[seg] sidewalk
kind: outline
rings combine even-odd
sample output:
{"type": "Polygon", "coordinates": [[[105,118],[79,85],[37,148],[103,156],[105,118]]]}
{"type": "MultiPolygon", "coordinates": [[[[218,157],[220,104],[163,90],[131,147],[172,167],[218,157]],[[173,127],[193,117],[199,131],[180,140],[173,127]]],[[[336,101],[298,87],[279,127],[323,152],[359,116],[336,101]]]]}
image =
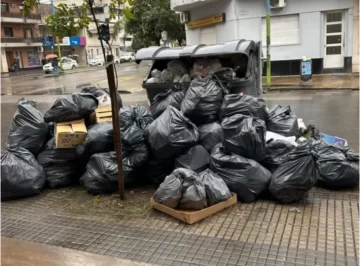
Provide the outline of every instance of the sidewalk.
{"type": "MultiPolygon", "coordinates": [[[[275,76],[271,77],[271,84],[270,91],[278,90],[276,91],[283,90],[328,90],[326,89],[335,90],[359,90],[359,73],[334,73],[330,74],[313,75],[312,80],[313,86],[300,86],[300,76],[275,76]]],[[[266,89],[266,77],[263,77],[262,80],[263,88],[266,89]]]]}

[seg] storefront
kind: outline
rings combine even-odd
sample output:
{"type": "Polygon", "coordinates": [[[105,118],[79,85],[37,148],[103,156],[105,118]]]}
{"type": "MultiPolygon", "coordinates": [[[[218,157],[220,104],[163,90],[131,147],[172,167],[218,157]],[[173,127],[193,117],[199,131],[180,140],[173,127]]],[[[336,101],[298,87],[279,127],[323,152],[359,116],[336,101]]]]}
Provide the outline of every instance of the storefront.
{"type": "MultiPolygon", "coordinates": [[[[8,70],[10,71],[14,71],[15,70],[14,65],[15,60],[17,57],[19,64],[19,69],[27,69],[31,68],[32,69],[41,67],[41,57],[42,55],[40,51],[39,53],[39,47],[18,47],[14,48],[3,48],[2,51],[2,56],[4,56],[5,55],[8,70]]],[[[5,67],[6,64],[2,64],[4,65],[4,67],[2,67],[2,72],[7,72],[5,67]]]]}
{"type": "MultiPolygon", "coordinates": [[[[65,37],[59,42],[61,54],[62,57],[72,57],[77,60],[79,64],[86,64],[86,57],[85,50],[86,42],[86,38],[81,36],[75,36],[71,37],[65,37]]],[[[44,53],[47,54],[53,53],[57,54],[58,49],[55,42],[52,46],[50,42],[45,42],[46,47],[44,49],[44,53]]],[[[55,40],[55,37],[53,37],[53,40],[55,40]]]]}

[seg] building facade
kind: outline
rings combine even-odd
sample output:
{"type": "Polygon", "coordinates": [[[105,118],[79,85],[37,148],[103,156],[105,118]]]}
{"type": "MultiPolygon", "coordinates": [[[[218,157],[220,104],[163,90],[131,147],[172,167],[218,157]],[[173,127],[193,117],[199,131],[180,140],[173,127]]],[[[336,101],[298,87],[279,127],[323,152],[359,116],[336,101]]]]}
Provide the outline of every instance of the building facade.
{"type": "Polygon", "coordinates": [[[32,11],[25,19],[22,15],[22,0],[1,0],[1,72],[3,73],[15,70],[14,67],[14,63],[15,59],[18,59],[20,69],[32,69],[41,67],[41,60],[43,49],[43,44],[41,36],[40,36],[38,24],[40,23],[41,17],[36,11],[32,11]]]}
{"type": "MultiPolygon", "coordinates": [[[[359,0],[278,0],[271,3],[278,3],[281,7],[271,9],[271,47],[272,75],[296,75],[300,73],[300,59],[304,56],[310,56],[313,61],[313,73],[340,72],[358,71],[358,45],[358,12],[359,0]]],[[[262,41],[263,54],[266,55],[266,23],[265,19],[266,11],[266,1],[262,0],[208,0],[204,1],[194,0],[171,0],[171,6],[176,11],[184,13],[183,18],[185,22],[187,45],[200,44],[216,44],[235,39],[250,39],[256,41],[262,41]]]]}

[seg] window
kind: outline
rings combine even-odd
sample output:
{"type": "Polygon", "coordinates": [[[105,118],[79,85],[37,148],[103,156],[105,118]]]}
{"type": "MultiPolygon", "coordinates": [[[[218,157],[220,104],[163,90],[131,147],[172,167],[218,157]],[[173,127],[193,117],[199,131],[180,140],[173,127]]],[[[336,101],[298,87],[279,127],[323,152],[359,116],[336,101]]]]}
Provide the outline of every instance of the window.
{"type": "MultiPolygon", "coordinates": [[[[279,16],[271,17],[271,45],[279,45],[300,44],[299,16],[298,13],[294,15],[279,16]]],[[[264,17],[262,20],[262,45],[265,46],[266,44],[266,20],[264,17]]]]}
{"type": "Polygon", "coordinates": [[[9,12],[9,7],[8,3],[4,2],[1,2],[1,12],[9,12]]]}
{"type": "Polygon", "coordinates": [[[4,33],[6,37],[13,37],[13,31],[12,27],[4,27],[4,33]]]}
{"type": "Polygon", "coordinates": [[[99,49],[96,49],[97,53],[98,56],[99,54],[99,49]]]}
{"type": "Polygon", "coordinates": [[[132,41],[132,38],[127,38],[124,40],[128,41],[132,41]]]}
{"type": "Polygon", "coordinates": [[[24,38],[32,38],[33,36],[33,34],[32,29],[24,29],[24,38]]]}

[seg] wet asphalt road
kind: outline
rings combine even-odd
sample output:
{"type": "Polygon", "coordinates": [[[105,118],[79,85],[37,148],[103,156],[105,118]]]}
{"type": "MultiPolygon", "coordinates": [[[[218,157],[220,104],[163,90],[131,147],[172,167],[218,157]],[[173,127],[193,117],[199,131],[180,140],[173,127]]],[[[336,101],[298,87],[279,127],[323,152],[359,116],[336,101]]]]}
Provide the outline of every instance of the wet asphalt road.
{"type": "MultiPolygon", "coordinates": [[[[289,105],[299,118],[302,118],[306,125],[311,124],[315,125],[321,132],[341,137],[347,139],[350,147],[359,153],[359,91],[298,91],[296,92],[276,92],[265,94],[264,98],[266,99],[269,108],[275,104],[289,105]]],[[[16,109],[16,102],[22,96],[2,96],[1,113],[1,147],[4,148],[7,138],[8,129],[16,109]]],[[[36,95],[26,97],[38,103],[38,107],[43,113],[47,110],[58,96],[52,95],[36,95]]],[[[138,103],[145,105],[147,104],[146,92],[143,90],[141,91],[122,95],[124,104],[126,105],[138,103]]]]}
{"type": "MultiPolygon", "coordinates": [[[[95,68],[80,69],[80,68],[73,71],[69,70],[65,75],[60,75],[59,79],[54,79],[51,74],[44,74],[41,72],[16,76],[15,75],[1,79],[1,95],[34,95],[53,94],[60,95],[64,93],[70,93],[75,91],[77,87],[93,84],[99,84],[107,87],[107,80],[105,67],[93,67],[95,68]]],[[[134,87],[127,81],[135,80],[139,80],[135,87],[139,87],[139,85],[148,72],[149,68],[148,62],[143,62],[138,65],[133,62],[131,63],[125,63],[116,66],[118,79],[122,82],[119,82],[127,88],[134,87]],[[125,85],[123,82],[124,79],[125,85]]],[[[120,85],[120,89],[125,88],[120,85]]]]}

